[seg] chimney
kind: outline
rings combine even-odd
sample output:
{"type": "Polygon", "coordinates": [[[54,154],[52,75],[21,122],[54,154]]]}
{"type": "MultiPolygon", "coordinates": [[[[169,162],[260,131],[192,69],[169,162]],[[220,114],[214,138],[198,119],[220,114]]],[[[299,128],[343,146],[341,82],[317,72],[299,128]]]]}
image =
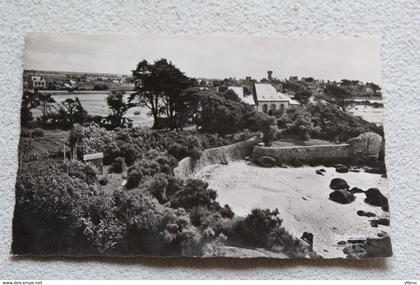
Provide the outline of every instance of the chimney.
{"type": "Polygon", "coordinates": [[[272,79],[272,73],[274,72],[270,71],[267,71],[268,77],[268,81],[271,81],[272,79]]]}

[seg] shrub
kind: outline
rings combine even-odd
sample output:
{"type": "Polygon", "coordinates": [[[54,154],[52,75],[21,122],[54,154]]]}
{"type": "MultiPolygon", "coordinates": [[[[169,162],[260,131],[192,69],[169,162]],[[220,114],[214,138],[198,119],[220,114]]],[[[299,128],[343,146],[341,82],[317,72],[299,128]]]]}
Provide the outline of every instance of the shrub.
{"type": "Polygon", "coordinates": [[[136,187],[139,186],[140,182],[142,178],[142,175],[140,171],[134,168],[130,168],[128,171],[127,176],[127,180],[126,185],[125,185],[127,189],[131,189],[136,187]]]}
{"type": "Polygon", "coordinates": [[[164,174],[158,174],[150,179],[148,183],[144,186],[150,194],[154,197],[161,203],[163,203],[167,201],[167,196],[166,192],[168,187],[169,182],[168,184],[167,176],[164,174]]]}
{"type": "Polygon", "coordinates": [[[171,207],[176,208],[181,207],[185,209],[190,209],[194,207],[202,206],[209,207],[214,203],[217,197],[217,193],[213,190],[208,188],[208,183],[197,179],[188,179],[185,183],[181,190],[176,193],[171,199],[171,207]]]}
{"type": "Polygon", "coordinates": [[[201,234],[191,223],[188,213],[183,209],[165,209],[161,222],[161,235],[166,246],[161,250],[167,255],[185,255],[190,256],[197,255],[201,255],[201,234]]]}
{"type": "Polygon", "coordinates": [[[97,171],[95,167],[88,163],[86,163],[76,160],[66,160],[57,167],[63,172],[66,172],[69,176],[80,179],[81,180],[89,184],[93,184],[97,182],[97,171]]]}
{"type": "Polygon", "coordinates": [[[231,219],[232,218],[233,218],[235,214],[234,213],[230,207],[229,205],[225,205],[223,206],[225,207],[221,208],[220,212],[222,216],[222,217],[231,219]]]}
{"type": "Polygon", "coordinates": [[[114,146],[108,146],[106,147],[105,147],[103,152],[104,156],[103,161],[104,165],[109,165],[113,163],[116,158],[120,156],[120,150],[118,147],[114,146]]]}
{"type": "Polygon", "coordinates": [[[104,185],[103,186],[108,184],[109,182],[108,178],[106,177],[101,177],[103,178],[99,179],[99,181],[98,181],[100,185],[104,185]]]}
{"type": "Polygon", "coordinates": [[[121,157],[117,157],[113,162],[112,164],[111,171],[117,173],[121,173],[123,171],[124,167],[124,159],[121,157]]]}
{"type": "Polygon", "coordinates": [[[216,236],[222,233],[227,234],[230,230],[232,226],[232,222],[231,218],[224,216],[219,212],[208,208],[204,206],[199,206],[191,209],[190,212],[191,221],[193,225],[199,228],[204,231],[211,229],[216,236]]]}
{"type": "Polygon", "coordinates": [[[136,160],[139,156],[139,155],[135,148],[131,146],[125,151],[124,155],[125,161],[125,162],[128,166],[132,165],[136,160]]]}
{"type": "Polygon", "coordinates": [[[233,226],[232,233],[234,239],[238,239],[245,245],[257,247],[267,247],[269,244],[269,234],[275,229],[281,227],[282,221],[278,216],[279,213],[277,209],[271,212],[269,209],[253,209],[249,215],[244,219],[240,220],[233,226]]]}
{"type": "Polygon", "coordinates": [[[43,137],[45,136],[44,132],[41,128],[37,128],[32,131],[32,136],[35,137],[43,137]]]}

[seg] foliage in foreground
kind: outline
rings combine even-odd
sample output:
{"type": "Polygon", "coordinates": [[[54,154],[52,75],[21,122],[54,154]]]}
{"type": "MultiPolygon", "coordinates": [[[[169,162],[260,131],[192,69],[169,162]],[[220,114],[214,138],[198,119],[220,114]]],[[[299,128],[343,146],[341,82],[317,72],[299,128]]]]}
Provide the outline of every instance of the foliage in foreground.
{"type": "Polygon", "coordinates": [[[104,151],[107,163],[112,164],[111,171],[127,173],[127,181],[125,187],[116,187],[100,178],[94,168],[88,164],[77,161],[51,161],[43,160],[22,164],[18,177],[16,187],[17,206],[15,210],[13,252],[23,254],[99,255],[212,255],[220,246],[232,244],[239,246],[259,246],[275,250],[277,245],[282,245],[280,250],[285,251],[285,244],[290,235],[283,232],[280,220],[269,212],[253,212],[250,217],[243,218],[237,217],[228,205],[221,206],[217,201],[217,193],[208,187],[207,183],[200,180],[192,180],[180,181],[173,176],[173,169],[177,164],[177,160],[200,151],[205,147],[215,146],[246,138],[250,135],[245,133],[237,136],[223,137],[213,134],[163,132],[140,129],[118,129],[107,131],[95,125],[84,127],[76,125],[71,135],[71,140],[80,142],[83,148],[91,152],[104,151]]]}

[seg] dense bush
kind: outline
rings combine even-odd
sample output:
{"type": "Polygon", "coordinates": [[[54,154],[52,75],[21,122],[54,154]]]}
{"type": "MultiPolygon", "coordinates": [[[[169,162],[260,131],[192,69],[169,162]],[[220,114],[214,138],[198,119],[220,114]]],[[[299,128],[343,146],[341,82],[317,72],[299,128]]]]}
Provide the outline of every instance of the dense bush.
{"type": "Polygon", "coordinates": [[[117,173],[121,173],[124,169],[124,159],[121,157],[117,157],[113,162],[111,167],[111,171],[117,173]]]}
{"type": "Polygon", "coordinates": [[[127,172],[127,180],[126,185],[125,185],[127,189],[131,189],[136,187],[139,186],[141,180],[143,175],[142,174],[140,171],[135,168],[131,167],[133,168],[129,168],[127,172]]]}
{"type": "Polygon", "coordinates": [[[181,209],[177,210],[163,207],[155,199],[141,191],[116,191],[109,193],[102,191],[97,184],[88,184],[82,179],[83,165],[79,164],[72,165],[73,170],[66,173],[67,165],[56,163],[49,163],[36,168],[32,167],[20,169],[27,175],[19,175],[16,186],[17,196],[17,205],[15,215],[13,253],[50,254],[104,254],[108,255],[119,254],[133,255],[140,254],[165,255],[200,254],[201,248],[201,234],[191,223],[188,213],[181,209]]]}
{"type": "Polygon", "coordinates": [[[32,136],[35,137],[43,137],[45,136],[44,132],[41,128],[37,128],[32,131],[32,136]]]}
{"type": "Polygon", "coordinates": [[[312,120],[312,115],[302,107],[293,107],[288,109],[287,109],[286,113],[279,118],[277,122],[279,129],[283,130],[287,133],[290,133],[299,136],[301,139],[306,140],[310,139],[312,136],[316,136],[320,131],[320,127],[314,127],[312,120]]]}
{"type": "Polygon", "coordinates": [[[104,185],[103,186],[108,184],[109,182],[108,178],[106,177],[104,177],[98,180],[98,181],[100,185],[104,185]]]}
{"type": "Polygon", "coordinates": [[[58,167],[61,171],[65,172],[70,176],[74,178],[77,178],[89,184],[93,184],[97,182],[97,178],[98,170],[93,165],[76,160],[65,160],[62,164],[58,164],[59,166],[58,167]]]}
{"type": "Polygon", "coordinates": [[[209,207],[214,203],[217,196],[216,190],[208,189],[208,183],[201,180],[195,179],[191,179],[186,181],[182,189],[176,193],[171,199],[171,207],[176,208],[181,207],[185,209],[189,209],[200,206],[209,207]]]}
{"type": "Polygon", "coordinates": [[[233,236],[238,239],[243,243],[249,246],[262,247],[268,247],[269,243],[269,236],[271,232],[275,229],[281,227],[282,221],[278,216],[279,213],[277,209],[271,212],[269,209],[253,209],[249,215],[244,219],[240,220],[234,225],[233,230],[233,236]]]}
{"type": "Polygon", "coordinates": [[[199,206],[197,207],[193,207],[190,211],[190,215],[192,224],[199,228],[203,231],[211,229],[215,237],[221,234],[228,234],[231,229],[233,223],[232,219],[233,215],[229,217],[224,215],[220,212],[211,208],[203,206],[199,206]]]}
{"type": "Polygon", "coordinates": [[[131,145],[125,149],[122,149],[123,155],[124,153],[125,162],[128,166],[132,165],[140,155],[136,149],[132,146],[131,145]]]}
{"type": "Polygon", "coordinates": [[[342,110],[338,106],[331,104],[324,104],[318,103],[316,104],[309,104],[305,107],[296,107],[290,108],[278,119],[277,124],[279,128],[286,134],[292,134],[297,135],[306,140],[312,137],[317,138],[343,142],[364,132],[373,131],[383,136],[383,131],[382,127],[378,127],[374,123],[370,123],[364,120],[360,117],[354,116],[342,110]]]}
{"type": "Polygon", "coordinates": [[[197,115],[195,121],[202,132],[217,133],[223,136],[229,134],[242,130],[246,127],[246,120],[244,119],[248,112],[252,112],[252,107],[246,104],[232,99],[233,98],[226,99],[223,93],[208,91],[202,91],[197,94],[200,108],[198,108],[197,115]]]}

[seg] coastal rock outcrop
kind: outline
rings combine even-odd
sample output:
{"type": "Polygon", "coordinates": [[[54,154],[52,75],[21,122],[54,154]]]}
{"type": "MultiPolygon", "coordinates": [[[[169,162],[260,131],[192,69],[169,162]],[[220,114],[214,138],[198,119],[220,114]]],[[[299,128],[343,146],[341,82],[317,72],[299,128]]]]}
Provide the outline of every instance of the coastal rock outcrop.
{"type": "Polygon", "coordinates": [[[329,187],[334,190],[345,189],[349,189],[350,186],[347,183],[344,179],[340,178],[335,178],[331,180],[329,187]]]}
{"type": "Polygon", "coordinates": [[[355,259],[368,258],[389,257],[393,255],[391,242],[390,238],[386,233],[380,238],[367,238],[366,240],[355,243],[350,243],[343,248],[343,252],[347,255],[348,258],[357,258],[355,259]]]}
{"type": "Polygon", "coordinates": [[[329,194],[329,199],[335,202],[342,204],[347,204],[353,202],[355,199],[354,195],[350,192],[347,190],[335,190],[329,194]]]}
{"type": "Polygon", "coordinates": [[[373,132],[366,132],[361,134],[357,137],[349,139],[347,142],[350,146],[352,154],[360,158],[369,160],[373,158],[378,159],[380,152],[383,146],[383,140],[380,135],[373,132]]]}
{"type": "Polygon", "coordinates": [[[383,210],[386,211],[388,210],[388,199],[381,193],[379,189],[375,188],[370,188],[364,193],[366,194],[366,198],[364,201],[370,205],[382,207],[383,210]]]}
{"type": "Polygon", "coordinates": [[[335,164],[335,168],[337,172],[342,173],[347,173],[349,170],[350,169],[346,166],[341,164],[337,164],[336,166],[335,164]]]}

